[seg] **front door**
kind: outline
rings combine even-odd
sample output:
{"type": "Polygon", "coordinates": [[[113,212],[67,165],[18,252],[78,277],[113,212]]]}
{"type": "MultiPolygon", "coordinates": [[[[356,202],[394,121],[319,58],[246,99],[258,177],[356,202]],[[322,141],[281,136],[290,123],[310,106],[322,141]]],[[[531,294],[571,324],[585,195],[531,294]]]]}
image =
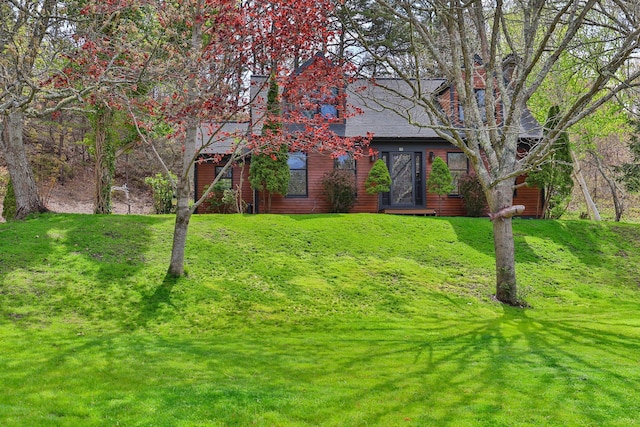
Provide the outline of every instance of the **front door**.
{"type": "Polygon", "coordinates": [[[398,151],[396,152],[381,152],[382,159],[386,162],[392,180],[390,192],[382,194],[382,208],[417,208],[424,207],[422,181],[422,152],[410,152],[398,151]]]}

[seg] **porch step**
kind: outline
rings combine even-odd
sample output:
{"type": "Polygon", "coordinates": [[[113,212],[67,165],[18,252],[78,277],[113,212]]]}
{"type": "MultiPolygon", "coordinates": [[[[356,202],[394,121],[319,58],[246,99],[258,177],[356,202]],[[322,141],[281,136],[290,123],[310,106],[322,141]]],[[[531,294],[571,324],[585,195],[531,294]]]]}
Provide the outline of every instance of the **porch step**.
{"type": "Polygon", "coordinates": [[[437,212],[433,209],[385,209],[381,212],[386,214],[403,215],[426,216],[435,216],[437,212]]]}

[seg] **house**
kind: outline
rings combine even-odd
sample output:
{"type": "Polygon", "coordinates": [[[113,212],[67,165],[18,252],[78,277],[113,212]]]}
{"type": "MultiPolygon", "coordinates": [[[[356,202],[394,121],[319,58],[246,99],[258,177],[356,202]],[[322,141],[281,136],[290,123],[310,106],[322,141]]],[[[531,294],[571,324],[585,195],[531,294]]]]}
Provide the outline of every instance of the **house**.
{"type": "MultiPolygon", "coordinates": [[[[472,172],[466,156],[461,150],[444,140],[430,127],[431,123],[423,109],[381,87],[392,87],[398,94],[409,90],[408,85],[400,79],[379,79],[376,85],[364,79],[348,84],[345,90],[346,103],[362,113],[341,118],[330,125],[331,130],[341,137],[356,137],[374,134],[370,144],[376,155],[354,159],[347,155],[336,158],[321,152],[290,153],[289,164],[291,172],[291,181],[288,195],[272,195],[271,213],[321,213],[330,211],[329,203],[323,195],[322,176],[335,168],[352,170],[355,177],[357,198],[351,212],[400,212],[433,213],[439,208],[438,195],[426,193],[426,184],[434,157],[440,157],[446,162],[455,180],[460,176],[472,172]],[[392,178],[391,191],[373,196],[366,193],[364,184],[371,167],[378,157],[386,163],[392,178]],[[412,123],[397,113],[398,109],[410,113],[412,123]]],[[[224,159],[212,155],[229,149],[229,143],[223,141],[204,150],[205,158],[195,166],[195,194],[196,200],[223,165],[224,159]]],[[[264,212],[261,195],[251,190],[248,179],[249,166],[230,168],[222,179],[225,188],[239,188],[242,198],[250,207],[252,212],[264,212]]],[[[454,88],[443,79],[421,80],[421,91],[436,94],[443,109],[462,120],[462,110],[457,107],[457,98],[454,88]]],[[[523,216],[541,217],[540,189],[521,187],[515,192],[514,203],[526,206],[523,216]]],[[[442,200],[440,216],[464,216],[466,212],[463,200],[456,189],[442,200]]],[[[521,125],[521,141],[534,140],[541,137],[541,127],[527,110],[521,125]]],[[[257,119],[255,123],[229,123],[226,127],[250,134],[260,134],[261,125],[257,119]]],[[[253,76],[252,87],[265,92],[267,77],[253,76]]],[[[341,115],[340,109],[318,104],[318,112],[341,115]]],[[[480,103],[482,98],[482,79],[478,79],[476,95],[480,103]]],[[[252,118],[258,115],[257,111],[265,106],[257,104],[252,109],[252,118]]],[[[207,205],[199,207],[198,213],[208,212],[207,205]]],[[[524,182],[524,177],[518,177],[516,183],[524,182]]]]}

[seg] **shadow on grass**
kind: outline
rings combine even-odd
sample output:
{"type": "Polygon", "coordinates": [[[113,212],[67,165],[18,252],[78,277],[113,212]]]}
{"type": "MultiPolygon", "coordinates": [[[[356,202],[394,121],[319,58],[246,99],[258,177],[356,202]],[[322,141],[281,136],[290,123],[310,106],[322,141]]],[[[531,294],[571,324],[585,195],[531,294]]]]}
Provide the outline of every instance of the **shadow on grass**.
{"type": "Polygon", "coordinates": [[[166,307],[170,307],[176,310],[176,307],[171,300],[171,293],[175,285],[179,282],[180,278],[169,274],[166,274],[162,283],[149,295],[143,296],[140,305],[140,313],[136,323],[139,327],[147,325],[150,321],[158,318],[160,309],[166,307]]]}
{"type": "MultiPolygon", "coordinates": [[[[567,250],[582,263],[598,267],[603,265],[602,256],[619,252],[619,246],[628,240],[630,244],[636,248],[640,247],[640,237],[636,228],[632,227],[628,231],[624,226],[613,227],[600,223],[591,223],[584,221],[564,221],[525,219],[515,218],[513,222],[513,230],[517,262],[546,263],[550,261],[538,252],[540,251],[527,242],[527,238],[544,240],[552,242],[562,250],[567,250]]],[[[442,218],[442,220],[449,222],[459,241],[488,256],[494,256],[493,232],[491,222],[487,220],[474,218],[442,218]]]]}
{"type": "Polygon", "coordinates": [[[139,281],[134,279],[143,270],[149,268],[149,258],[159,251],[153,228],[169,218],[146,216],[59,214],[49,213],[25,220],[2,224],[0,230],[0,317],[21,318],[37,317],[55,313],[62,317],[79,315],[94,318],[114,318],[115,308],[130,304],[140,292],[139,281]]]}
{"type": "MultiPolygon", "coordinates": [[[[609,329],[609,324],[593,322],[587,324],[582,320],[534,320],[529,318],[526,311],[504,306],[504,314],[494,319],[463,324],[461,333],[447,333],[447,327],[423,329],[425,335],[435,337],[442,333],[447,338],[417,339],[376,339],[368,343],[369,351],[359,357],[346,356],[328,376],[341,372],[353,383],[369,381],[373,372],[381,376],[367,388],[354,387],[342,396],[340,405],[347,408],[365,406],[367,401],[382,402],[361,420],[365,425],[387,425],[394,422],[392,416],[405,414],[418,425],[530,425],[603,425],[637,412],[640,407],[636,391],[640,385],[636,356],[640,350],[638,335],[609,329]],[[403,360],[402,368],[392,374],[388,367],[403,360]],[[410,396],[406,400],[395,396],[410,396]]],[[[328,408],[316,414],[317,419],[329,418],[336,402],[326,402],[318,406],[328,408]]],[[[396,335],[394,331],[387,331],[388,336],[396,335]]],[[[343,342],[345,348],[356,347],[343,342]]]]}
{"type": "MultiPolygon", "coordinates": [[[[309,425],[608,425],[640,411],[640,379],[636,362],[640,349],[637,331],[616,329],[611,323],[593,321],[587,324],[582,319],[542,320],[530,318],[526,311],[505,307],[502,315],[488,320],[455,320],[456,330],[433,319],[422,326],[394,328],[385,322],[365,323],[334,331],[317,329],[300,332],[277,330],[233,331],[189,337],[181,335],[136,334],[73,340],[54,352],[49,345],[40,366],[25,362],[24,369],[29,369],[36,378],[20,380],[20,390],[9,388],[10,395],[18,399],[28,386],[41,395],[59,397],[66,389],[57,383],[68,377],[60,375],[67,369],[79,378],[74,382],[80,406],[99,407],[121,422],[141,419],[162,424],[203,420],[216,424],[309,425]],[[99,377],[106,363],[110,374],[100,382],[90,382],[94,375],[99,377]],[[76,372],[79,361],[84,362],[80,372],[76,372]]],[[[160,304],[169,303],[173,281],[168,281],[147,298],[147,320],[153,317],[160,304]]],[[[12,376],[23,369],[14,364],[12,376]]]]}

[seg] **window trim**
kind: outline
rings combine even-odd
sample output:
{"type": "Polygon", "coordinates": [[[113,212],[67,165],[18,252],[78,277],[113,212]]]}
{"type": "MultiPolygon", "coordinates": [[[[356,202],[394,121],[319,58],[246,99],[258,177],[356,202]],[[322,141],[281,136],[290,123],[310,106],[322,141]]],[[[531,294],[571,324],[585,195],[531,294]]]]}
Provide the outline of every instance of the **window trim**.
{"type": "MultiPolygon", "coordinates": [[[[449,169],[453,179],[453,171],[450,166],[449,156],[453,154],[457,155],[461,155],[465,157],[466,163],[466,170],[462,174],[469,174],[470,163],[467,155],[460,151],[449,151],[446,153],[447,165],[449,169]]],[[[447,197],[460,197],[459,186],[455,184],[457,184],[457,180],[454,179],[454,191],[449,193],[447,197]]],[[[455,169],[455,171],[462,171],[462,169],[455,169]]]]}
{"type": "Polygon", "coordinates": [[[309,191],[308,188],[308,157],[307,153],[298,151],[289,153],[289,158],[288,160],[287,160],[290,172],[293,171],[299,171],[304,170],[305,190],[304,194],[290,194],[290,184],[285,197],[288,198],[308,198],[309,191]],[[304,168],[300,168],[292,169],[290,163],[289,165],[289,161],[293,155],[300,155],[304,156],[304,168]]]}
{"type": "MultiPolygon", "coordinates": [[[[227,176],[221,176],[219,180],[218,179],[218,184],[222,183],[224,181],[228,181],[230,186],[226,187],[228,186],[223,187],[224,190],[229,189],[233,189],[233,167],[230,166],[226,171],[227,176]]],[[[214,168],[214,181],[224,167],[224,165],[216,165],[214,168]]]]}

